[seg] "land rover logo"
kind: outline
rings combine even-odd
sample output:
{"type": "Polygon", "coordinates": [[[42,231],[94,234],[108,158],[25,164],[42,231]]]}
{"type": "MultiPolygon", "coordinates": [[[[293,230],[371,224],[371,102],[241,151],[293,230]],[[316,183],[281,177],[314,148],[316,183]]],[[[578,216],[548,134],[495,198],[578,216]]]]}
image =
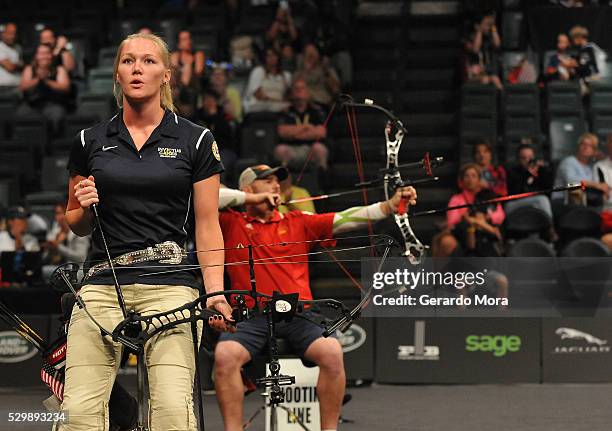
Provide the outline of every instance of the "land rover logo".
{"type": "Polygon", "coordinates": [[[338,339],[342,346],[343,352],[346,353],[356,350],[362,346],[365,342],[367,337],[366,331],[361,327],[356,324],[352,324],[350,328],[343,333],[336,331],[336,335],[338,339]]]}
{"type": "Polygon", "coordinates": [[[13,331],[4,331],[0,333],[0,363],[16,363],[28,360],[37,355],[37,350],[15,332],[13,331]]]}

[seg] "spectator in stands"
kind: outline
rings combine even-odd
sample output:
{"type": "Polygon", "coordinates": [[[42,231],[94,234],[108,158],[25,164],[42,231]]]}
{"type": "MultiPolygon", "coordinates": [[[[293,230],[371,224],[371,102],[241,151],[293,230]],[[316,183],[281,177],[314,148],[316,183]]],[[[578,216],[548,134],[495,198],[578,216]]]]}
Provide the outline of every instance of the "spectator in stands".
{"type": "Polygon", "coordinates": [[[67,71],[60,65],[54,65],[51,48],[47,45],[39,45],[36,50],[35,56],[31,64],[26,66],[22,73],[20,88],[24,95],[24,101],[17,110],[17,115],[42,114],[50,123],[53,134],[59,135],[64,117],[66,113],[70,88],[70,79],[67,71]]]}
{"type": "Polygon", "coordinates": [[[575,57],[577,63],[576,72],[577,77],[581,79],[590,78],[599,73],[595,49],[593,44],[589,43],[588,39],[589,33],[585,27],[579,26],[575,26],[570,31],[570,37],[574,46],[577,50],[577,53],[575,57]]]}
{"type": "Polygon", "coordinates": [[[326,138],[327,132],[322,111],[316,106],[311,103],[310,93],[305,80],[296,78],[292,86],[292,104],[282,116],[278,126],[278,135],[282,143],[276,146],[274,150],[274,157],[285,166],[290,166],[301,169],[309,158],[322,170],[327,171],[329,149],[320,141],[326,138]]]}
{"type": "Polygon", "coordinates": [[[352,33],[352,14],[346,10],[350,8],[350,3],[328,1],[326,2],[318,2],[317,19],[309,19],[310,32],[305,26],[300,29],[305,40],[316,41],[316,45],[319,49],[321,55],[330,59],[330,63],[339,76],[342,87],[347,88],[352,84],[353,63],[350,51],[352,33]]]}
{"type": "Polygon", "coordinates": [[[0,232],[0,252],[20,251],[21,250],[30,252],[35,251],[39,251],[40,247],[37,238],[28,233],[28,214],[24,207],[20,206],[16,206],[8,209],[6,215],[6,230],[0,232]]]}
{"type": "Polygon", "coordinates": [[[20,47],[16,44],[17,28],[16,24],[10,22],[5,24],[1,37],[0,44],[0,92],[4,93],[11,92],[16,92],[20,82],[20,71],[23,66],[20,47]]]}
{"type": "MultiPolygon", "coordinates": [[[[507,186],[509,195],[549,189],[552,185],[552,173],[545,162],[536,158],[535,152],[532,146],[528,144],[522,144],[517,149],[517,163],[511,166],[508,172],[507,186]]],[[[509,202],[505,204],[505,208],[506,214],[510,214],[514,209],[524,206],[534,206],[544,211],[552,218],[553,216],[549,197],[545,195],[538,195],[523,199],[509,202]]]]}
{"type": "Polygon", "coordinates": [[[259,112],[264,111],[275,112],[279,112],[288,107],[288,92],[291,86],[291,75],[287,72],[283,72],[280,67],[280,57],[277,51],[272,47],[267,47],[264,52],[264,65],[257,66],[250,73],[245,93],[244,107],[246,112],[259,112]]]}
{"type": "Polygon", "coordinates": [[[179,32],[178,38],[177,51],[172,52],[170,60],[173,71],[173,75],[177,75],[174,81],[176,85],[172,87],[176,92],[177,107],[182,115],[187,118],[193,119],[198,95],[200,91],[200,81],[204,74],[205,60],[205,54],[201,51],[194,51],[191,33],[186,30],[179,32]]]}
{"type": "MultiPolygon", "coordinates": [[[[603,194],[604,200],[608,200],[610,189],[607,183],[596,178],[593,174],[593,163],[595,159],[602,158],[598,150],[598,137],[591,133],[585,133],[580,136],[576,154],[563,159],[558,167],[554,184],[555,187],[566,186],[567,184],[584,182],[587,188],[597,192],[599,195],[603,194]]],[[[566,196],[563,192],[557,192],[552,194],[552,199],[559,201],[565,198],[565,203],[587,203],[587,196],[584,195],[581,190],[575,190],[566,196]]]]}
{"type": "Polygon", "coordinates": [[[289,6],[288,1],[279,1],[279,6],[276,13],[275,19],[267,31],[266,36],[267,41],[277,52],[281,54],[281,61],[282,69],[287,71],[286,66],[292,73],[291,64],[295,65],[295,54],[299,49],[299,36],[297,28],[294,23],[289,6]]]}
{"type": "MultiPolygon", "coordinates": [[[[498,253],[497,246],[501,241],[502,237],[499,227],[503,222],[505,215],[502,206],[498,204],[484,208],[465,208],[446,212],[446,229],[435,237],[432,241],[433,257],[442,257],[470,255],[491,256],[498,253]]],[[[452,196],[447,206],[455,206],[469,204],[488,199],[493,197],[492,192],[482,188],[481,169],[479,165],[472,163],[463,166],[460,170],[458,180],[460,192],[452,196]]]]}
{"type": "MultiPolygon", "coordinates": [[[[612,134],[607,137],[606,143],[607,157],[596,162],[593,169],[593,174],[594,180],[607,184],[610,190],[612,187],[612,134]]],[[[607,211],[612,211],[612,194],[608,194],[608,198],[604,202],[603,209],[607,211]]]]}
{"type": "Polygon", "coordinates": [[[481,178],[482,188],[489,189],[497,195],[500,196],[507,196],[506,172],[502,165],[495,166],[492,164],[493,158],[493,153],[491,145],[488,140],[481,140],[476,143],[473,148],[473,154],[474,160],[479,166],[481,170],[481,178]]]}
{"type": "Polygon", "coordinates": [[[304,51],[294,77],[294,79],[303,79],[307,84],[313,102],[327,107],[332,103],[340,91],[340,80],[335,70],[329,65],[329,61],[328,57],[322,58],[317,47],[313,43],[309,43],[304,47],[304,51]]]}
{"type": "Polygon", "coordinates": [[[44,264],[50,268],[43,268],[44,275],[50,275],[53,270],[58,266],[69,262],[82,263],[86,260],[90,241],[89,236],[81,237],[73,233],[65,219],[65,214],[66,202],[56,203],[54,210],[54,221],[51,228],[47,233],[46,240],[41,246],[44,251],[43,260],[44,264]]]}
{"type": "Polygon", "coordinates": [[[73,55],[68,48],[69,40],[63,35],[57,37],[52,29],[46,28],[39,34],[39,43],[42,45],[46,45],[50,47],[52,51],[53,61],[53,67],[62,66],[68,73],[72,73],[76,67],[76,63],[73,55]]]}
{"type": "Polygon", "coordinates": [[[240,94],[237,88],[231,85],[228,85],[228,78],[226,69],[221,67],[215,67],[212,71],[210,76],[209,87],[219,95],[219,101],[229,119],[240,123],[242,119],[242,102],[240,94]]]}
{"type": "MultiPolygon", "coordinates": [[[[608,135],[606,143],[607,157],[594,164],[594,178],[606,183],[612,190],[612,135],[608,135]]],[[[602,218],[602,230],[604,234],[601,239],[606,244],[612,253],[612,198],[611,194],[608,194],[608,198],[604,200],[601,214],[602,218]]]]}
{"type": "Polygon", "coordinates": [[[231,176],[237,157],[237,150],[233,136],[232,129],[219,99],[218,94],[214,91],[209,89],[202,92],[202,107],[196,112],[196,123],[208,128],[213,134],[217,143],[225,171],[222,175],[222,180],[225,182],[228,176],[231,176]]]}
{"type": "Polygon", "coordinates": [[[484,84],[493,83],[499,90],[503,90],[503,86],[500,79],[499,54],[501,47],[501,40],[495,24],[495,14],[491,13],[483,17],[480,23],[476,23],[472,34],[465,46],[467,52],[468,74],[468,79],[478,81],[484,84]]]}
{"type": "MultiPolygon", "coordinates": [[[[311,196],[308,190],[293,184],[292,175],[289,171],[286,179],[280,182],[280,193],[282,202],[287,202],[294,200],[306,198],[310,198],[311,196]]],[[[292,203],[293,204],[280,205],[278,209],[280,213],[287,213],[291,211],[304,211],[310,213],[316,213],[314,201],[310,200],[309,201],[292,203]]]]}
{"type": "Polygon", "coordinates": [[[566,34],[560,33],[557,38],[557,52],[550,58],[545,73],[546,80],[561,80],[566,81],[571,79],[575,76],[577,65],[576,60],[569,54],[570,42],[569,38],[566,34]]]}

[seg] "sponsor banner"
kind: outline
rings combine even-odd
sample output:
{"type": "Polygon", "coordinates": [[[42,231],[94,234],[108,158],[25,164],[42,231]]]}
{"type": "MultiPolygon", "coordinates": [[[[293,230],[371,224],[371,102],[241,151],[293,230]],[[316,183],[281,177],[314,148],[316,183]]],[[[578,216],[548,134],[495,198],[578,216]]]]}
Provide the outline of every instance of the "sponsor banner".
{"type": "Polygon", "coordinates": [[[376,354],[376,381],[382,383],[495,383],[540,382],[540,319],[465,318],[461,319],[450,318],[406,319],[396,319],[379,319],[376,324],[377,341],[376,354]]]}
{"type": "Polygon", "coordinates": [[[351,327],[344,333],[337,332],[336,335],[342,346],[344,354],[345,371],[347,380],[351,382],[362,381],[370,381],[374,380],[374,325],[375,319],[369,318],[361,318],[351,325],[351,327]]]}
{"type": "MultiPolygon", "coordinates": [[[[282,386],[285,398],[285,402],[280,405],[284,408],[276,407],[277,427],[277,431],[302,431],[304,428],[299,424],[298,419],[304,424],[307,429],[314,430],[321,429],[320,418],[319,404],[316,387],[319,371],[319,367],[305,367],[302,363],[300,359],[279,359],[282,375],[295,376],[295,384],[288,386],[282,386]]],[[[270,418],[270,407],[266,405],[266,431],[271,429],[270,418]]],[[[271,375],[268,369],[267,375],[271,375]]]]}
{"type": "Polygon", "coordinates": [[[405,258],[388,258],[380,267],[380,259],[362,259],[362,283],[365,288],[363,295],[368,294],[372,295],[362,314],[368,317],[557,317],[583,316],[612,317],[612,258],[476,258],[424,259],[421,265],[411,265],[405,258]]]}
{"type": "MultiPolygon", "coordinates": [[[[364,317],[359,317],[349,328],[344,334],[338,331],[334,334],[340,342],[343,348],[345,369],[347,380],[350,384],[356,384],[374,380],[374,359],[375,339],[374,334],[375,319],[364,317]]],[[[313,296],[318,299],[330,297],[341,301],[350,309],[356,306],[360,300],[358,290],[352,286],[347,287],[338,286],[315,289],[314,287],[313,296]]],[[[325,308],[320,311],[328,318],[336,318],[338,314],[325,308]]]]}
{"type": "MultiPolygon", "coordinates": [[[[29,343],[2,321],[0,321],[0,386],[30,386],[43,385],[40,376],[40,372],[42,364],[42,360],[38,351],[29,343]]],[[[49,335],[49,316],[45,315],[22,315],[21,318],[35,331],[44,339],[48,341],[49,335]]]]}
{"type": "Polygon", "coordinates": [[[611,382],[610,364],[612,360],[612,318],[564,318],[562,319],[543,319],[542,330],[543,382],[611,382]]]}

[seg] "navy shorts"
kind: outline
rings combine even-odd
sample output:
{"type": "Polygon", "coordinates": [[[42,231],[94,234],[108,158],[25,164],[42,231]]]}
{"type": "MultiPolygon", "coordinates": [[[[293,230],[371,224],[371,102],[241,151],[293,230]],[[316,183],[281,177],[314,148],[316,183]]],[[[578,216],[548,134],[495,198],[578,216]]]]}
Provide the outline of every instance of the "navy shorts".
{"type": "MultiPolygon", "coordinates": [[[[250,353],[251,359],[261,352],[267,345],[267,317],[260,314],[255,317],[237,324],[237,331],[234,333],[225,332],[220,335],[219,341],[235,341],[241,344],[250,353]]],[[[319,326],[309,321],[299,318],[294,318],[289,322],[282,322],[275,324],[275,332],[278,337],[287,339],[294,353],[303,358],[304,354],[310,345],[316,340],[321,337],[323,333],[323,329],[319,326]]],[[[308,311],[302,314],[311,319],[316,320],[317,314],[308,311]]]]}

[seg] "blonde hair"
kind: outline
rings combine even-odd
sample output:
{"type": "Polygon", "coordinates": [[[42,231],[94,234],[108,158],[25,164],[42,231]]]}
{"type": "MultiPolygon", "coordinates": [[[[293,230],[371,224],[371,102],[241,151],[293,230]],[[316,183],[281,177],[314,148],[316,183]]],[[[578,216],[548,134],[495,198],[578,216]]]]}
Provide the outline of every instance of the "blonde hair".
{"type": "Polygon", "coordinates": [[[462,180],[468,170],[473,169],[476,171],[479,177],[480,178],[482,174],[482,170],[480,166],[478,164],[474,163],[466,163],[460,167],[458,178],[459,181],[463,181],[462,180]]]}
{"type": "Polygon", "coordinates": [[[588,29],[582,26],[575,26],[573,27],[572,27],[569,33],[570,37],[573,39],[577,37],[579,37],[588,38],[589,34],[588,29]]]}
{"type": "Polygon", "coordinates": [[[592,133],[587,132],[580,135],[580,136],[578,140],[578,146],[582,145],[583,141],[587,140],[588,139],[592,140],[595,142],[596,148],[599,144],[599,139],[597,135],[592,133]]]}
{"type": "MultiPolygon", "coordinates": [[[[116,80],[120,58],[123,46],[127,41],[139,38],[148,40],[156,44],[159,49],[162,61],[164,65],[167,69],[171,69],[170,60],[170,53],[166,42],[158,36],[153,34],[132,34],[126,37],[119,45],[114,63],[114,75],[113,93],[120,109],[123,105],[123,92],[121,87],[116,80]]],[[[161,87],[160,93],[160,104],[162,108],[175,112],[177,112],[172,99],[172,91],[169,82],[164,82],[161,87]]]]}

